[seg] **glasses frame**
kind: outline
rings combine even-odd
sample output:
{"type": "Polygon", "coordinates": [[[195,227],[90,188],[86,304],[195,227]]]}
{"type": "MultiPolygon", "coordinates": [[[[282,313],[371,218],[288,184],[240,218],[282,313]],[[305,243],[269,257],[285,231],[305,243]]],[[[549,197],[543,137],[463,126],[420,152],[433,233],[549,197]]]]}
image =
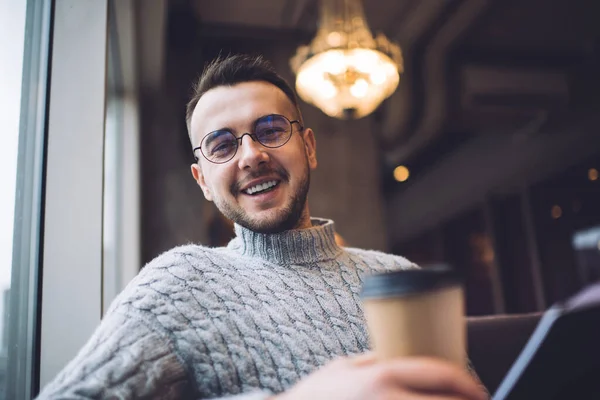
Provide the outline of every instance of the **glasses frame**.
{"type": "Polygon", "coordinates": [[[270,114],[259,117],[254,123],[253,131],[255,131],[257,123],[264,118],[271,117],[280,117],[286,120],[290,126],[290,133],[286,141],[279,145],[275,146],[268,146],[259,141],[255,132],[253,133],[246,132],[238,137],[229,129],[221,129],[209,132],[203,138],[199,146],[193,149],[193,155],[196,162],[199,162],[199,159],[196,155],[196,151],[199,150],[204,158],[208,161],[215,164],[223,164],[232,160],[236,155],[238,150],[242,143],[242,139],[246,136],[249,136],[253,141],[258,143],[267,148],[279,148],[288,143],[293,133],[293,124],[297,123],[299,127],[299,132],[302,132],[304,129],[299,120],[291,120],[284,115],[276,114],[270,114]],[[221,131],[227,131],[235,137],[236,143],[236,147],[231,157],[224,161],[218,162],[209,159],[202,151],[202,144],[207,137],[212,134],[221,131]]]}

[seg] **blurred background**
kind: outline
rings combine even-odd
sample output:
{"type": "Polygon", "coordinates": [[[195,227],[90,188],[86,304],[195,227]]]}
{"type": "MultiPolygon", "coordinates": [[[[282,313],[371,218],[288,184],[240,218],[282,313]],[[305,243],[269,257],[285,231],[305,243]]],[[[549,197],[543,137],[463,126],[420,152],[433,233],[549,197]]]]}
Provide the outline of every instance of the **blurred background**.
{"type": "MultiPolygon", "coordinates": [[[[348,246],[379,250],[402,255],[423,266],[447,262],[465,276],[468,315],[538,312],[600,279],[600,45],[600,1],[591,0],[367,0],[361,20],[374,34],[381,33],[402,50],[399,87],[370,114],[360,119],[338,119],[301,100],[305,124],[316,132],[319,167],[311,176],[309,199],[312,216],[335,219],[337,232],[348,246]]],[[[264,56],[292,86],[297,78],[290,60],[320,32],[321,3],[317,0],[0,0],[1,110],[4,146],[0,146],[0,185],[11,195],[1,198],[0,293],[0,398],[28,398],[53,377],[85,342],[112,301],[145,263],[172,247],[192,242],[212,246],[225,245],[233,234],[231,226],[204,197],[189,173],[193,156],[185,125],[185,108],[193,83],[207,62],[219,55],[245,53],[264,56]]]]}
{"type": "MultiPolygon", "coordinates": [[[[309,198],[313,216],[332,218],[347,245],[398,253],[422,265],[448,262],[467,276],[468,314],[516,313],[543,309],[600,277],[600,109],[598,72],[600,68],[600,4],[595,1],[538,0],[477,1],[404,0],[400,1],[370,0],[364,4],[365,15],[372,32],[382,32],[401,46],[405,67],[397,91],[369,116],[356,120],[338,120],[307,103],[300,104],[307,124],[317,133],[319,168],[313,173],[309,198]]],[[[153,8],[145,1],[138,16],[140,27],[136,41],[139,51],[141,172],[141,260],[145,263],[161,252],[186,241],[217,245],[226,243],[232,232],[202,196],[189,174],[189,164],[193,161],[184,121],[184,106],[190,95],[190,85],[208,61],[221,54],[238,53],[263,54],[291,84],[296,80],[289,63],[299,46],[310,42],[317,32],[319,1],[239,0],[171,0],[153,8]]]]}

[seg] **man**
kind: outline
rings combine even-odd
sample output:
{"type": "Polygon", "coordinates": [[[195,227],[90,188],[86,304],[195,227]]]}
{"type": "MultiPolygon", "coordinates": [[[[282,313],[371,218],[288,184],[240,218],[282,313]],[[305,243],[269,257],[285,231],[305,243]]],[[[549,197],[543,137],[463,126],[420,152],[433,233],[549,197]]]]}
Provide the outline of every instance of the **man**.
{"type": "Polygon", "coordinates": [[[479,385],[466,371],[438,360],[410,358],[378,364],[368,351],[368,339],[359,298],[362,276],[367,273],[416,267],[404,258],[378,252],[338,247],[333,221],[311,218],[307,198],[311,171],[317,167],[315,133],[304,125],[294,92],[264,59],[233,56],[214,61],[205,69],[187,109],[187,124],[196,160],[190,170],[207,200],[214,202],[220,211],[235,223],[236,237],[225,247],[211,248],[195,245],[181,246],[161,255],[147,265],[112,304],[96,333],[71,363],[41,392],[41,399],[68,398],[148,398],[175,399],[179,398],[278,399],[481,399],[486,397],[479,385]]]}

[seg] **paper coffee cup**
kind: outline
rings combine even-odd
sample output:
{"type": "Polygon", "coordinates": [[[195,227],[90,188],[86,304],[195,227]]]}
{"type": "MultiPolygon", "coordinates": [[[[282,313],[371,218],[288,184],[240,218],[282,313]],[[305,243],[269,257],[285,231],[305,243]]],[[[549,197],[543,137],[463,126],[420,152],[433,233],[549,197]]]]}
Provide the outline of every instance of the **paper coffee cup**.
{"type": "Polygon", "coordinates": [[[363,305],[372,347],[378,359],[385,360],[408,356],[430,356],[444,359],[462,366],[466,364],[466,334],[464,310],[464,298],[461,280],[457,274],[447,267],[432,267],[423,269],[405,270],[368,276],[364,281],[362,292],[363,305]]]}

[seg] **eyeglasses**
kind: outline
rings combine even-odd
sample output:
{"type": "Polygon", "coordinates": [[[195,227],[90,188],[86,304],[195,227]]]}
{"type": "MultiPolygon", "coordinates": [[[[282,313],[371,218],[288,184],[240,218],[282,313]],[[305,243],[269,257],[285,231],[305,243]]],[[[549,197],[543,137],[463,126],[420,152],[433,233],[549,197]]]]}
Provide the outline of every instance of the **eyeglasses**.
{"type": "Polygon", "coordinates": [[[200,150],[203,156],[210,162],[218,164],[226,163],[234,158],[243,139],[247,134],[253,141],[257,141],[262,145],[268,148],[277,148],[286,144],[291,137],[294,123],[298,124],[301,132],[304,129],[298,120],[291,121],[283,115],[274,114],[261,117],[255,121],[253,131],[255,133],[245,133],[237,138],[229,129],[223,129],[211,132],[204,136],[200,145],[193,149],[194,157],[197,163],[196,151],[200,150]]]}

